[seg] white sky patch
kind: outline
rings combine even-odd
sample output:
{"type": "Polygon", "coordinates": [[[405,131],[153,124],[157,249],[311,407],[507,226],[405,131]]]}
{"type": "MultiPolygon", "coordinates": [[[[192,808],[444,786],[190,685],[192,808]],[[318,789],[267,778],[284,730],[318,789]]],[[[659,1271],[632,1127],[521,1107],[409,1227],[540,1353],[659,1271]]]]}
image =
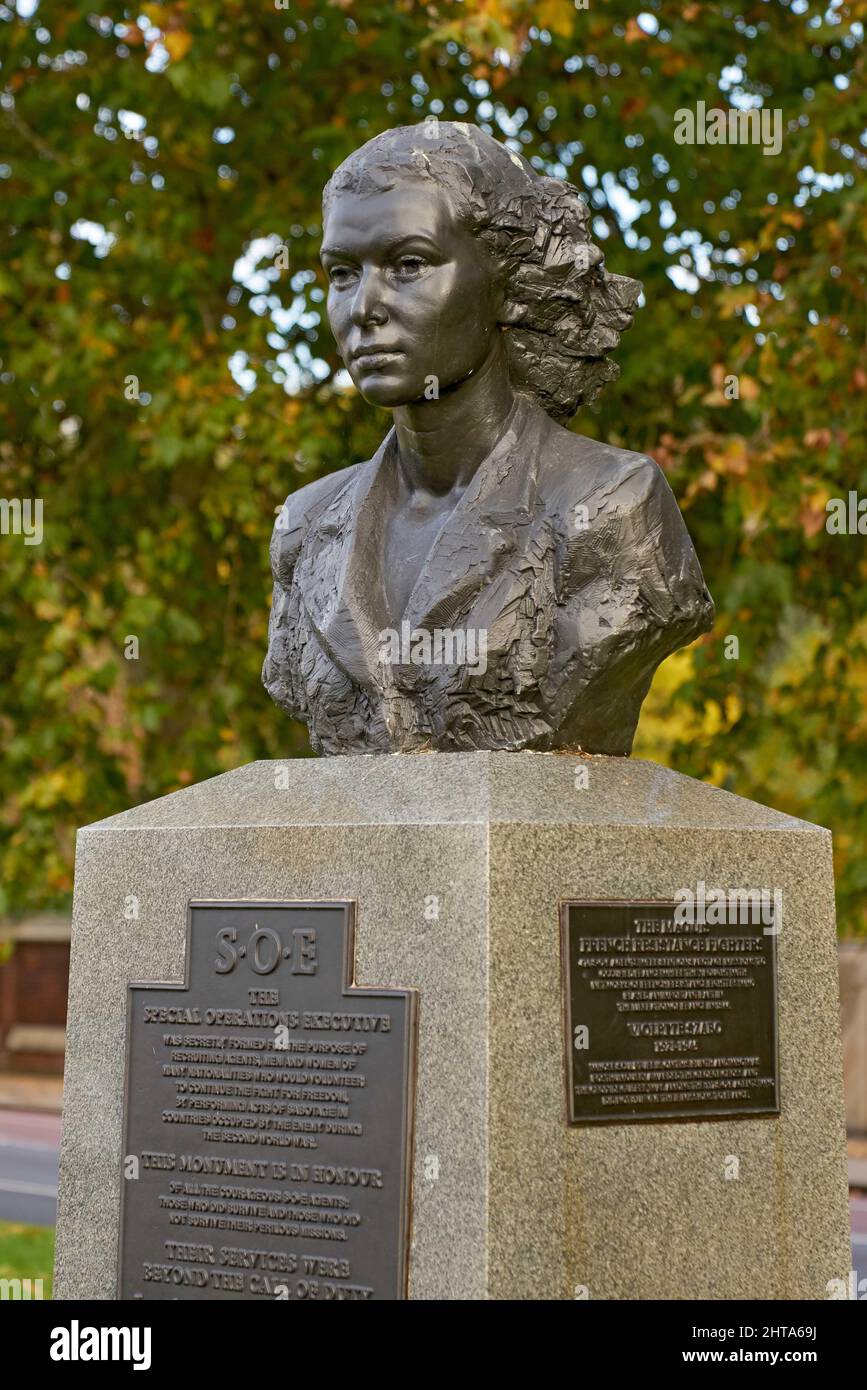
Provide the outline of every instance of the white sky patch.
{"type": "Polygon", "coordinates": [[[815,185],[824,191],[837,191],[844,186],[844,176],[840,173],[828,174],[816,171],[810,166],[804,166],[797,174],[798,183],[804,184],[815,185]]]}
{"type": "Polygon", "coordinates": [[[145,128],[147,121],[145,117],[139,113],[125,109],[118,109],[117,114],[117,121],[125,135],[136,136],[141,134],[145,128]]]}
{"type": "Polygon", "coordinates": [[[743,80],[745,74],[743,69],[739,65],[732,64],[723,68],[721,72],[718,84],[721,90],[725,91],[732,87],[739,85],[743,80]]]}
{"type": "Polygon", "coordinates": [[[136,24],[142,32],[147,42],[155,42],[159,37],[161,31],[156,27],[148,16],[142,14],[137,17],[136,24]]]}
{"type": "Polygon", "coordinates": [[[640,202],[631,197],[628,191],[618,181],[613,173],[608,172],[602,175],[601,183],[604,190],[608,204],[614,213],[621,228],[629,227],[641,214],[651,210],[651,204],[646,199],[640,202]]]}
{"type": "Polygon", "coordinates": [[[255,389],[257,382],[256,371],[249,367],[249,358],[247,353],[238,350],[228,360],[229,370],[235,382],[245,394],[249,394],[255,389]]]}
{"type": "Polygon", "coordinates": [[[732,107],[741,110],[759,109],[763,107],[763,97],[759,94],[734,89],[729,92],[729,102],[732,107]]]}
{"type": "Polygon", "coordinates": [[[168,49],[161,43],[156,43],[151,49],[145,62],[145,67],[149,72],[160,73],[168,66],[170,59],[170,55],[168,49]]]}
{"type": "MultiPolygon", "coordinates": [[[[320,312],[310,308],[303,290],[317,279],[313,269],[299,270],[288,279],[293,296],[288,306],[271,287],[281,279],[281,270],[273,263],[283,242],[276,233],[253,239],[233,266],[233,279],[250,293],[249,308],[259,317],[268,317],[275,331],[265,336],[269,346],[278,350],[275,358],[277,369],[273,379],[282,385],[286,394],[294,395],[314,382],[326,381],[331,373],[326,360],[314,356],[309,343],[298,342],[289,347],[278,335],[286,335],[293,327],[304,331],[317,328],[321,322],[320,312]]],[[[229,360],[229,369],[235,382],[248,394],[255,389],[257,378],[246,353],[238,351],[229,360]]]]}
{"type": "Polygon", "coordinates": [[[731,64],[722,68],[718,81],[719,90],[728,95],[730,105],[736,109],[747,110],[763,107],[763,99],[760,94],[746,91],[742,85],[746,77],[746,69],[739,64],[731,64]]]}
{"type": "Polygon", "coordinates": [[[642,12],[637,17],[636,21],[640,29],[645,33],[652,36],[657,34],[659,27],[659,23],[656,17],[652,13],[646,12],[642,12]]]}
{"type": "Polygon", "coordinates": [[[308,344],[298,343],[292,352],[281,352],[276,360],[283,376],[283,385],[285,393],[289,395],[297,394],[308,384],[311,377],[315,381],[325,381],[330,374],[330,368],[323,359],[314,358],[308,344]]]}
{"type": "Polygon", "coordinates": [[[88,219],[78,218],[70,229],[70,234],[74,239],[86,241],[94,248],[95,255],[100,258],[106,257],[114,246],[117,240],[116,234],[108,231],[104,225],[88,219]]]}
{"type": "Polygon", "coordinates": [[[824,192],[830,192],[839,191],[847,185],[847,178],[851,183],[852,177],[838,172],[831,175],[813,170],[812,166],[806,166],[798,172],[797,178],[801,185],[793,200],[795,206],[801,208],[809,202],[811,197],[818,197],[824,192]]]}
{"type": "Polygon", "coordinates": [[[281,272],[273,264],[260,269],[258,264],[265,258],[273,261],[282,243],[280,237],[274,233],[266,237],[254,238],[244,252],[236,261],[233,268],[233,280],[242,285],[252,294],[265,294],[272,283],[279,280],[281,272]]]}
{"type": "Polygon", "coordinates": [[[286,334],[291,328],[296,326],[306,330],[318,326],[321,320],[318,312],[307,310],[307,302],[303,296],[296,296],[288,307],[278,304],[271,307],[271,319],[279,333],[286,334]]]}
{"type": "Polygon", "coordinates": [[[505,136],[516,138],[519,134],[526,118],[526,112],[521,108],[513,115],[505,109],[498,106],[496,110],[496,124],[505,136]]]}
{"type": "Polygon", "coordinates": [[[693,272],[682,266],[668,267],[666,273],[676,288],[692,294],[696,293],[700,286],[700,281],[693,272]]]}

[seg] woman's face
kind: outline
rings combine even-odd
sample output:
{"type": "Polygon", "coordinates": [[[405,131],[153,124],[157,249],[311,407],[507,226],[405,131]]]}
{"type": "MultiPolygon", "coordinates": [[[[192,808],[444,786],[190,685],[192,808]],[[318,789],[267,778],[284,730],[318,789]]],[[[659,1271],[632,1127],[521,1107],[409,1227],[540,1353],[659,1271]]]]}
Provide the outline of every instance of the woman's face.
{"type": "Polygon", "coordinates": [[[327,213],[321,259],[329,278],[328,317],[340,352],[355,385],[369,402],[392,407],[433,399],[477,371],[485,363],[497,331],[500,297],[493,265],[483,245],[457,221],[444,193],[434,185],[409,177],[388,191],[365,196],[347,191],[335,194],[327,213]]]}

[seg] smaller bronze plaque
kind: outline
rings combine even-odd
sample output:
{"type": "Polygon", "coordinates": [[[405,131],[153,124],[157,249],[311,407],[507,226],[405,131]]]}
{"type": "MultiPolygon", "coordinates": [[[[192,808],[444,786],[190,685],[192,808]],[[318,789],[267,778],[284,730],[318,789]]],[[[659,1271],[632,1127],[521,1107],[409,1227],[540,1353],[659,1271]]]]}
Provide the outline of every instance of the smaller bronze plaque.
{"type": "Polygon", "coordinates": [[[775,935],[758,920],[723,925],[680,922],[673,902],[566,902],[561,905],[568,1122],[575,1124],[711,1118],[779,1113],[775,935]]]}

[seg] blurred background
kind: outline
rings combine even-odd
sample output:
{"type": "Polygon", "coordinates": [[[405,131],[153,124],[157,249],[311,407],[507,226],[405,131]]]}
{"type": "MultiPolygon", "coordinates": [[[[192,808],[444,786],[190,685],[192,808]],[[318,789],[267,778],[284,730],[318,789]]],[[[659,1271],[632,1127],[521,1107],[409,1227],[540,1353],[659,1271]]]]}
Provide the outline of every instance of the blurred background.
{"type": "Polygon", "coordinates": [[[349,152],[382,129],[438,116],[475,122],[585,194],[608,268],[644,282],[642,307],[616,355],[623,375],[572,427],[658,459],[678,497],[718,609],[714,631],[661,666],[643,712],[634,753],[833,829],[837,879],[855,1261],[867,1270],[867,1063],[867,514],[859,535],[857,501],[867,494],[866,0],[594,1],[220,0],[134,7],[21,0],[0,7],[0,498],[42,500],[41,542],[16,534],[10,507],[0,517],[0,1222],[0,1274],[50,1260],[75,827],[255,759],[306,755],[306,733],[273,706],[260,685],[270,598],[268,541],[276,509],[296,486],[372,455],[389,421],[351,388],[328,331],[318,253],[322,183],[349,152]],[[715,107],[780,112],[781,145],[677,143],[677,111],[715,107]],[[854,494],[854,534],[828,528],[834,501],[854,494]]]}

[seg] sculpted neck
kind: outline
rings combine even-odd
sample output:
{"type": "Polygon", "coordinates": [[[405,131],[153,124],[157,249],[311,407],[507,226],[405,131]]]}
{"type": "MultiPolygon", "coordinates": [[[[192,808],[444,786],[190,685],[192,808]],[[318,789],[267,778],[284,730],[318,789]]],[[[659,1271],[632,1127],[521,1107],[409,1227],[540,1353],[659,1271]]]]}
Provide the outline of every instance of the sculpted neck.
{"type": "Polygon", "coordinates": [[[466,487],[479,465],[490,453],[501,437],[515,401],[500,338],[497,334],[490,355],[479,370],[436,400],[423,400],[396,408],[393,413],[403,480],[410,492],[423,491],[441,495],[466,487]]]}

